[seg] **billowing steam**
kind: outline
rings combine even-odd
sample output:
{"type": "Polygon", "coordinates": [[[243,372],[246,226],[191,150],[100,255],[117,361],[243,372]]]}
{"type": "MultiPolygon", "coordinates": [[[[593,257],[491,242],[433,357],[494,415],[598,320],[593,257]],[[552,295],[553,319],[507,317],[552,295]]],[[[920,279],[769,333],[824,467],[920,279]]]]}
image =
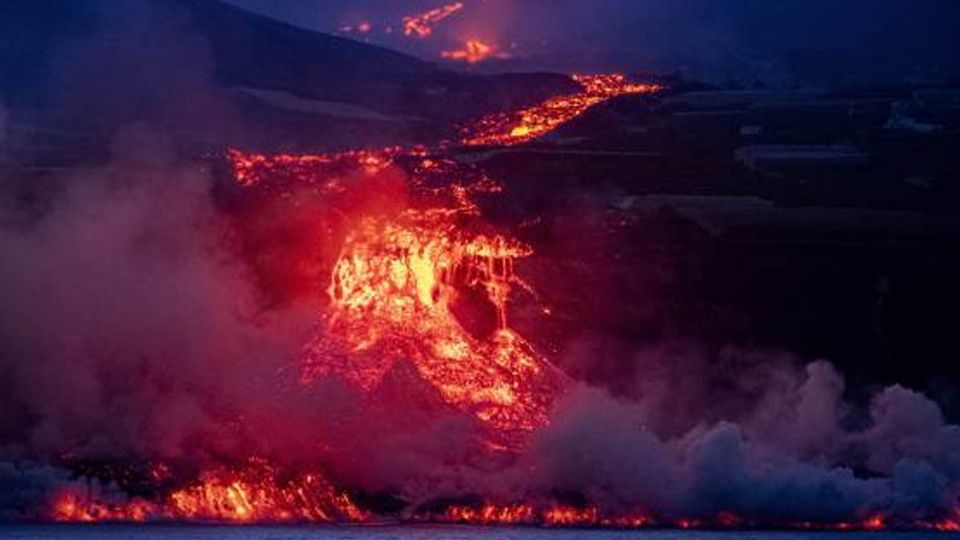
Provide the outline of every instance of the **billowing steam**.
{"type": "MultiPolygon", "coordinates": [[[[662,415],[664,403],[615,400],[594,389],[574,394],[557,412],[553,425],[539,434],[532,456],[543,487],[583,493],[616,509],[645,508],[660,514],[709,518],[723,512],[784,523],[815,521],[836,523],[878,515],[897,520],[912,521],[952,511],[956,503],[960,450],[960,427],[945,424],[937,406],[923,396],[900,387],[890,387],[874,396],[862,425],[852,427],[855,407],[843,401],[844,380],[828,363],[811,363],[803,370],[783,369],[754,374],[766,380],[767,390],[755,397],[745,417],[704,421],[675,436],[665,436],[650,429],[649,414],[662,415]]],[[[724,399],[743,398],[734,393],[724,399]]]]}

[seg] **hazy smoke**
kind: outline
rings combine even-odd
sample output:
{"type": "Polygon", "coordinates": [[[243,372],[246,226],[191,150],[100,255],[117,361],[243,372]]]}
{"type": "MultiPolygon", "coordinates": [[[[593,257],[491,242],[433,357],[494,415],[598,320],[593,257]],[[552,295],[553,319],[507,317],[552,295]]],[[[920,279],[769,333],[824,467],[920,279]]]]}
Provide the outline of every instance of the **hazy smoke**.
{"type": "Polygon", "coordinates": [[[243,274],[243,268],[222,245],[227,226],[211,205],[209,176],[192,166],[173,163],[164,152],[164,141],[136,132],[119,141],[117,148],[130,147],[104,170],[65,178],[67,189],[50,214],[27,230],[0,232],[0,289],[6,301],[0,316],[4,369],[8,374],[0,442],[13,446],[26,445],[34,455],[53,456],[68,449],[79,456],[114,455],[178,455],[194,445],[189,441],[214,413],[202,401],[230,387],[237,368],[263,362],[264,345],[256,339],[255,327],[240,322],[255,313],[254,293],[243,274]]]}
{"type": "Polygon", "coordinates": [[[2,151],[3,146],[6,142],[7,134],[7,113],[2,101],[0,101],[0,151],[2,151]]]}
{"type": "MultiPolygon", "coordinates": [[[[19,223],[0,232],[0,368],[5,374],[0,384],[0,508],[10,518],[35,517],[52,493],[72,480],[69,472],[49,464],[78,460],[119,461],[169,460],[189,466],[238,463],[254,454],[288,465],[323,463],[340,481],[370,490],[402,493],[414,499],[464,479],[455,473],[482,451],[474,419],[445,407],[421,409],[419,403],[436,398],[436,390],[421,380],[409,365],[399,363],[372,396],[364,397],[335,379],[304,387],[299,383],[298,354],[317,323],[321,305],[271,306],[239,249],[233,219],[216,207],[213,178],[207,168],[178,157],[169,138],[149,128],[135,125],[118,133],[108,165],[59,178],[64,188],[40,220],[28,223],[0,214],[0,221],[19,223]]],[[[113,486],[92,486],[108,500],[121,496],[113,486]]]]}
{"type": "MultiPolygon", "coordinates": [[[[551,426],[539,434],[529,464],[537,463],[539,487],[584,493],[613,511],[644,509],[667,515],[709,517],[725,511],[757,519],[783,522],[852,520],[878,513],[905,520],[927,518],[955,508],[960,487],[957,464],[960,457],[960,427],[945,424],[935,403],[902,387],[891,387],[874,396],[865,425],[849,427],[855,408],[842,400],[843,380],[828,363],[810,363],[803,372],[771,370],[766,376],[784,381],[756,399],[746,417],[704,422],[677,436],[665,437],[649,429],[645,401],[618,401],[599,391],[585,389],[570,396],[558,411],[551,426]]],[[[726,400],[739,398],[734,391],[726,400]]]]}
{"type": "Polygon", "coordinates": [[[0,462],[0,521],[35,518],[38,511],[54,494],[53,490],[69,482],[69,474],[65,471],[52,466],[38,464],[25,461],[17,463],[0,462]]]}

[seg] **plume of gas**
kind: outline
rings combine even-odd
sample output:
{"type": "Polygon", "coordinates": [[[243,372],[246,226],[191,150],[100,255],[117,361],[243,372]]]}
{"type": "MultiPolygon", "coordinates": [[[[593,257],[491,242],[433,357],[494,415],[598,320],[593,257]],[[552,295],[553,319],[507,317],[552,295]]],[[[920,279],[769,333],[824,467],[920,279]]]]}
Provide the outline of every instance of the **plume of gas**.
{"type": "MultiPolygon", "coordinates": [[[[597,388],[585,387],[570,394],[553,415],[550,425],[536,435],[530,451],[518,467],[536,471],[511,489],[539,493],[577,493],[596,503],[604,515],[643,514],[710,520],[728,513],[748,522],[801,526],[813,524],[860,524],[873,517],[879,523],[920,523],[955,514],[960,494],[960,427],[946,423],[937,405],[922,395],[896,385],[876,393],[866,410],[844,399],[844,378],[827,362],[816,362],[803,366],[791,359],[767,353],[727,351],[726,365],[737,365],[730,356],[747,355],[764,361],[735,375],[745,384],[711,396],[705,384],[678,384],[681,378],[698,377],[702,369],[661,370],[648,379],[640,370],[636,396],[616,398],[597,388]],[[684,404],[678,418],[664,422],[664,409],[674,402],[684,404]]],[[[640,366],[671,362],[678,352],[649,351],[634,361],[640,366]]]]}

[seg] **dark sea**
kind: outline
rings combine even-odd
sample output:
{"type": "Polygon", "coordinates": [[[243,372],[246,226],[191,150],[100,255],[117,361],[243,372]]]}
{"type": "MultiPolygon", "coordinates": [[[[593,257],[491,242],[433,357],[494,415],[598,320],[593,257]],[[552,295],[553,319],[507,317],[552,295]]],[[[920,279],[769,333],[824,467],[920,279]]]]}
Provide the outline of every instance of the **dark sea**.
{"type": "Polygon", "coordinates": [[[372,540],[571,540],[579,539],[614,540],[642,539],[647,540],[929,540],[951,538],[960,538],[960,534],[885,532],[868,533],[762,532],[636,531],[580,530],[557,530],[526,528],[473,528],[452,526],[327,528],[293,527],[209,527],[137,526],[35,526],[0,526],[0,538],[7,540],[93,540],[97,539],[114,540],[372,540]]]}

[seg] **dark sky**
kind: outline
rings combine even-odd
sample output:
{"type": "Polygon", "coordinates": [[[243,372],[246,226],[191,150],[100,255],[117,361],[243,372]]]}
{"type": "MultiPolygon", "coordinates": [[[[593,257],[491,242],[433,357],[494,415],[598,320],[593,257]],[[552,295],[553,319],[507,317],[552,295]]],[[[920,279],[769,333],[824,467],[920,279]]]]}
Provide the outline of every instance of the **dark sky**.
{"type": "Polygon", "coordinates": [[[388,25],[397,26],[403,14],[438,6],[445,0],[228,0],[234,4],[313,29],[331,31],[346,25],[369,20],[375,29],[362,38],[398,48],[429,58],[467,38],[479,38],[495,43],[514,57],[514,66],[566,69],[685,69],[715,78],[751,76],[768,79],[789,79],[818,73],[824,78],[853,73],[880,76],[891,74],[928,74],[957,67],[954,53],[960,46],[955,29],[960,27],[960,2],[953,0],[464,0],[468,8],[442,25],[429,41],[419,42],[383,32],[388,25]]]}

